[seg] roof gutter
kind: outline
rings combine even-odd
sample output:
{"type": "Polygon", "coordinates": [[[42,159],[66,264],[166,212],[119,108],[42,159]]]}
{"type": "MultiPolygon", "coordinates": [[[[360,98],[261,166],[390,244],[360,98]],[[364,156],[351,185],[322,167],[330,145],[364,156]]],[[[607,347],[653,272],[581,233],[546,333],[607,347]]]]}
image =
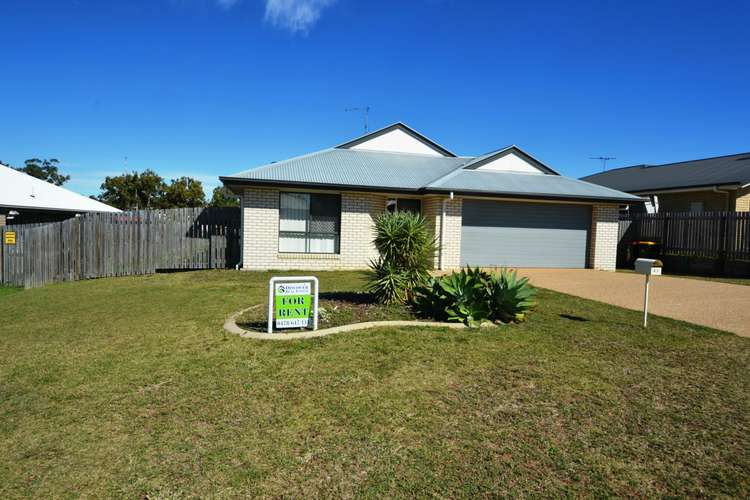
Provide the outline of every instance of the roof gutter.
{"type": "MultiPolygon", "coordinates": [[[[652,190],[627,191],[632,194],[637,195],[666,194],[672,193],[689,192],[703,191],[717,189],[722,189],[735,190],[744,187],[737,183],[731,184],[710,184],[697,186],[681,187],[668,188],[652,190]]],[[[750,184],[746,185],[750,187],[750,184]]]]}
{"type": "Polygon", "coordinates": [[[333,190],[393,194],[403,194],[422,195],[433,194],[444,195],[448,194],[494,198],[504,198],[538,200],[599,202],[603,203],[636,204],[645,203],[641,198],[624,198],[591,196],[559,195],[505,192],[494,192],[467,190],[456,191],[458,190],[435,188],[404,188],[381,186],[367,186],[300,182],[234,178],[230,177],[218,177],[228,187],[233,186],[240,186],[299,189],[333,190]]]}

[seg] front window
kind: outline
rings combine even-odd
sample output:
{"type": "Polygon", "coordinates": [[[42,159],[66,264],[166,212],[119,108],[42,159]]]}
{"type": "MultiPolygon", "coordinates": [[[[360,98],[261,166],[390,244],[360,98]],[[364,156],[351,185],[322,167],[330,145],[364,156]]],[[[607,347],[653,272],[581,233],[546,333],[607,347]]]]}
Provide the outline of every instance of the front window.
{"type": "Polygon", "coordinates": [[[402,212],[411,212],[417,214],[421,214],[421,200],[417,199],[405,198],[394,199],[388,200],[387,207],[388,211],[393,212],[397,211],[402,212]]]}
{"type": "Polygon", "coordinates": [[[279,251],[290,253],[324,253],[335,254],[339,253],[340,241],[341,196],[333,194],[320,194],[281,192],[280,197],[279,251]]]}

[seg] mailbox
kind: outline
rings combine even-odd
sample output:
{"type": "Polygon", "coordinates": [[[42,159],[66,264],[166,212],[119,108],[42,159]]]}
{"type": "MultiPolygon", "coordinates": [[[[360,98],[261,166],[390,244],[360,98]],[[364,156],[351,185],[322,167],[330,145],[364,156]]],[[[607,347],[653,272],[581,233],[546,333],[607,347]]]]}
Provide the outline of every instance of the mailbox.
{"type": "Polygon", "coordinates": [[[662,270],[663,264],[660,260],[640,258],[635,261],[635,273],[642,274],[648,276],[657,276],[662,274],[662,270]]]}

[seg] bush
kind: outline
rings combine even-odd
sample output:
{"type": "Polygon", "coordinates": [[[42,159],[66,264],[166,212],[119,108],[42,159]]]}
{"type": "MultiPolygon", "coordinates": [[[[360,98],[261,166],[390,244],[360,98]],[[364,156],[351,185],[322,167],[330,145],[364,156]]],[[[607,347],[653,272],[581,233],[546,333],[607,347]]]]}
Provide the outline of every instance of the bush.
{"type": "Polygon", "coordinates": [[[537,292],[528,282],[528,278],[518,279],[515,271],[504,269],[499,274],[492,274],[475,269],[467,268],[442,277],[432,278],[425,284],[416,288],[412,304],[419,314],[441,321],[452,321],[461,322],[471,327],[476,327],[486,320],[503,323],[524,321],[529,311],[536,305],[533,299],[537,292]]]}
{"type": "Polygon", "coordinates": [[[380,255],[379,260],[370,262],[371,270],[366,288],[382,303],[401,303],[411,300],[414,288],[425,283],[428,278],[436,246],[434,237],[427,227],[425,220],[421,215],[408,212],[387,213],[376,218],[375,225],[376,236],[374,243],[380,255]]]}

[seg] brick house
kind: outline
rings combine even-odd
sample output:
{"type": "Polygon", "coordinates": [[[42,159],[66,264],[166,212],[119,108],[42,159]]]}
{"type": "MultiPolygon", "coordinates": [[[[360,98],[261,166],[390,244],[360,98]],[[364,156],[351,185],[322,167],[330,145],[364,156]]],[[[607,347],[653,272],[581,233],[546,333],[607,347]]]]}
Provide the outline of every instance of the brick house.
{"type": "Polygon", "coordinates": [[[408,210],[422,213],[440,244],[434,263],[435,269],[451,269],[466,265],[483,266],[589,268],[614,271],[618,239],[618,212],[620,204],[641,203],[639,197],[563,176],[514,145],[477,157],[458,156],[400,122],[338,146],[220,178],[226,186],[241,197],[243,237],[242,248],[242,268],[253,270],[292,270],[363,269],[378,255],[372,243],[374,219],[387,210],[408,210]]]}
{"type": "Polygon", "coordinates": [[[698,212],[729,211],[746,212],[750,211],[750,153],[744,153],[659,165],[639,165],[614,169],[584,177],[582,180],[647,198],[650,211],[659,212],[698,212]]]}

